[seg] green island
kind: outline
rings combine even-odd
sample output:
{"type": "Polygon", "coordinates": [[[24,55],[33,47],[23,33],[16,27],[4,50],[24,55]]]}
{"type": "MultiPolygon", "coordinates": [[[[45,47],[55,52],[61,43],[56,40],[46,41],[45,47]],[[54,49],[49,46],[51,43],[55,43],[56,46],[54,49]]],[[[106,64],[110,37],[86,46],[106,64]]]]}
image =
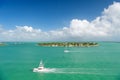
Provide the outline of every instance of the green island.
{"type": "Polygon", "coordinates": [[[0,46],[5,46],[5,43],[1,43],[0,41],[0,46]]]}
{"type": "Polygon", "coordinates": [[[94,42],[47,42],[45,43],[38,43],[39,46],[43,46],[56,47],[87,47],[98,46],[98,43],[94,42]]]}

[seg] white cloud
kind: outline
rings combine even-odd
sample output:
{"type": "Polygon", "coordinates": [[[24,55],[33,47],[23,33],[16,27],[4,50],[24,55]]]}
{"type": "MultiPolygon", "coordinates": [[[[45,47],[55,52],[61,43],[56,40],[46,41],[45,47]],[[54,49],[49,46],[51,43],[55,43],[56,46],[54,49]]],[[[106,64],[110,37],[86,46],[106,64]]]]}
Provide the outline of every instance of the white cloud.
{"type": "Polygon", "coordinates": [[[69,27],[63,27],[62,29],[58,30],[53,30],[45,32],[40,29],[34,29],[33,27],[27,26],[15,26],[17,27],[13,30],[4,30],[4,29],[0,27],[0,40],[3,41],[48,41],[65,40],[83,40],[87,41],[92,40],[114,40],[118,41],[120,40],[119,35],[120,37],[120,2],[115,2],[103,11],[101,16],[95,17],[97,18],[90,22],[87,20],[83,20],[75,19],[71,20],[69,27]]]}
{"type": "Polygon", "coordinates": [[[32,27],[26,26],[16,26],[16,29],[12,30],[3,30],[3,28],[1,32],[0,30],[0,37],[1,37],[3,41],[38,41],[43,40],[45,35],[46,35],[46,32],[43,32],[39,29],[33,29],[32,27]]]}

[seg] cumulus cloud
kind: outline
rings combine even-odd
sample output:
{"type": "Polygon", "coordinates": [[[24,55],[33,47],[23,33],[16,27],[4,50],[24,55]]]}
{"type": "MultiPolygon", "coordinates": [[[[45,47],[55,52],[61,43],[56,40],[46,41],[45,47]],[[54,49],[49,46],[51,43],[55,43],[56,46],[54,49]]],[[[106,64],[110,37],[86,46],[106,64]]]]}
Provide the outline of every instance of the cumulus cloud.
{"type": "Polygon", "coordinates": [[[3,41],[53,41],[64,40],[69,41],[67,40],[80,41],[87,41],[104,40],[114,40],[118,41],[120,40],[119,35],[120,37],[120,6],[120,2],[115,2],[111,5],[107,7],[109,8],[105,8],[103,12],[102,11],[102,15],[97,17],[93,20],[91,22],[85,19],[84,20],[76,19],[71,20],[70,25],[67,27],[63,27],[62,29],[56,30],[47,31],[43,31],[40,29],[34,29],[33,27],[27,26],[15,26],[17,27],[13,30],[4,30],[4,29],[0,27],[0,40],[3,41]]]}
{"type": "Polygon", "coordinates": [[[32,27],[26,26],[15,26],[17,27],[13,30],[3,30],[3,28],[0,32],[0,36],[2,41],[40,41],[46,38],[43,37],[46,35],[47,37],[46,32],[43,32],[39,29],[33,29],[32,27]]]}

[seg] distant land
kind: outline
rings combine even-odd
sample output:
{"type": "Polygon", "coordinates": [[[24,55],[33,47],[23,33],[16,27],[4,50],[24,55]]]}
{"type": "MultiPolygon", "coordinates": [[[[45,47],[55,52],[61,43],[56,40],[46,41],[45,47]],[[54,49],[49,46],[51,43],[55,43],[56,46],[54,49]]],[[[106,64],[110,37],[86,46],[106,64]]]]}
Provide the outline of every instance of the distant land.
{"type": "Polygon", "coordinates": [[[4,46],[5,44],[6,43],[1,43],[0,41],[0,46],[4,46]]]}
{"type": "Polygon", "coordinates": [[[39,46],[43,46],[56,47],[87,47],[98,46],[98,43],[94,42],[46,42],[44,43],[38,43],[39,46]]]}

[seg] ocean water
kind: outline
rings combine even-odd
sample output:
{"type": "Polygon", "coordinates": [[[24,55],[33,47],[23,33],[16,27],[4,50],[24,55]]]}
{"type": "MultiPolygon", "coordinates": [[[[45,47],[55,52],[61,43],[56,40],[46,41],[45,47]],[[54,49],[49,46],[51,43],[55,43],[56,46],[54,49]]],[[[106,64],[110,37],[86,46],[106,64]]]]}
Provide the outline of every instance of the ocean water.
{"type": "Polygon", "coordinates": [[[68,53],[64,53],[64,50],[67,48],[61,47],[45,47],[37,46],[36,43],[26,43],[20,44],[8,43],[8,45],[4,46],[0,46],[0,80],[120,80],[120,43],[104,42],[99,42],[100,46],[96,47],[70,47],[66,49],[70,51],[68,53]],[[47,72],[37,73],[33,72],[33,68],[38,67],[40,60],[42,60],[46,68],[53,69],[53,71],[47,72]]]}

